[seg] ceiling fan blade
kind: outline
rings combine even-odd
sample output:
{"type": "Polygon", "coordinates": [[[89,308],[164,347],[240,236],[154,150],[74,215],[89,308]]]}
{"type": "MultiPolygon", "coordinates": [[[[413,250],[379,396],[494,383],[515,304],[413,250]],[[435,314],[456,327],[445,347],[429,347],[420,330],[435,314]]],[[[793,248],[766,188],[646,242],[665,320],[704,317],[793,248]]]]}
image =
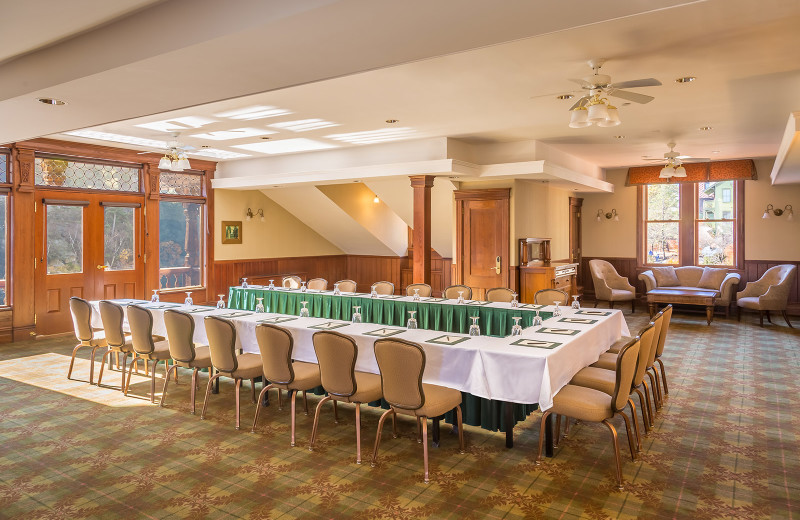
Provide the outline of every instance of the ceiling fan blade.
{"type": "Polygon", "coordinates": [[[583,101],[589,99],[589,96],[584,96],[579,99],[571,106],[569,110],[573,110],[579,106],[580,106],[583,101]]]}
{"type": "Polygon", "coordinates": [[[709,158],[700,158],[690,157],[692,158],[681,159],[680,158],[681,162],[688,163],[705,162],[709,162],[712,160],[709,158]]]}
{"type": "Polygon", "coordinates": [[[666,160],[667,159],[659,158],[646,158],[648,159],[643,159],[644,161],[659,162],[665,162],[666,160]]]}
{"type": "Polygon", "coordinates": [[[647,79],[632,80],[616,83],[609,85],[610,88],[615,88],[619,89],[630,88],[644,87],[653,86],[661,86],[662,84],[659,80],[652,78],[645,78],[647,79]]]}
{"type": "Polygon", "coordinates": [[[654,97],[642,94],[627,91],[623,90],[612,90],[607,94],[611,96],[642,104],[648,103],[654,99],[654,97]]]}
{"type": "Polygon", "coordinates": [[[573,94],[571,95],[581,94],[582,96],[582,92],[578,90],[566,90],[564,91],[553,92],[551,93],[532,96],[531,95],[530,99],[534,99],[548,97],[556,97],[562,95],[573,94]]]}
{"type": "Polygon", "coordinates": [[[138,152],[137,155],[146,154],[160,154],[160,152],[148,151],[144,151],[142,152],[138,152]]]}
{"type": "Polygon", "coordinates": [[[567,78],[569,82],[570,81],[579,85],[581,85],[581,87],[587,88],[591,88],[592,85],[588,82],[582,79],[567,78]]]}

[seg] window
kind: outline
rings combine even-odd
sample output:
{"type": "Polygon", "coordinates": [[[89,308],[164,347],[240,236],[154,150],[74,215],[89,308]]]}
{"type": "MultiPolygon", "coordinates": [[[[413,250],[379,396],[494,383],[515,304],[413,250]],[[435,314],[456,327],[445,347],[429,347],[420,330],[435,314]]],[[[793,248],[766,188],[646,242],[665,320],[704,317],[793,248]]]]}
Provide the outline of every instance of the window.
{"type": "Polygon", "coordinates": [[[71,274],[83,272],[83,206],[48,204],[45,206],[46,214],[47,274],[71,274]]]}
{"type": "Polygon", "coordinates": [[[205,246],[204,239],[204,203],[162,199],[159,205],[159,241],[160,289],[166,289],[203,286],[204,281],[205,246]]]}
{"type": "Polygon", "coordinates": [[[732,195],[732,189],[730,188],[723,188],[722,191],[722,202],[727,203],[731,203],[732,199],[731,197],[732,195]]]}
{"type": "Polygon", "coordinates": [[[734,181],[724,181],[720,182],[706,182],[696,183],[699,214],[695,222],[696,250],[697,257],[696,265],[718,265],[731,266],[735,265],[735,220],[730,217],[733,213],[733,204],[731,195],[734,181]]]}
{"type": "Polygon", "coordinates": [[[4,306],[9,304],[7,297],[7,274],[6,270],[7,266],[7,238],[8,204],[8,194],[0,194],[0,305],[4,306]]]}
{"type": "Polygon", "coordinates": [[[35,158],[35,174],[34,181],[37,186],[44,186],[130,192],[140,192],[140,171],[139,167],[85,162],[51,156],[45,156],[35,158]]]}
{"type": "Polygon", "coordinates": [[[106,206],[104,210],[104,262],[107,271],[135,270],[135,248],[134,244],[135,234],[135,209],[131,207],[122,207],[106,206]]]}
{"type": "Polygon", "coordinates": [[[680,197],[679,184],[663,184],[661,185],[650,185],[645,188],[646,194],[645,224],[646,230],[645,256],[647,264],[680,264],[680,197]]]}

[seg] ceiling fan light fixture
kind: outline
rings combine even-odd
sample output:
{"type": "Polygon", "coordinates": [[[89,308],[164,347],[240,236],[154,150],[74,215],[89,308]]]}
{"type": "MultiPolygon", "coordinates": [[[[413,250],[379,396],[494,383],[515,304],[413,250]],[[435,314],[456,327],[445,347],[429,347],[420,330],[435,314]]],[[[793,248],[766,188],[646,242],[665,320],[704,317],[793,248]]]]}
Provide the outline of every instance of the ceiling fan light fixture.
{"type": "Polygon", "coordinates": [[[685,168],[682,166],[678,166],[674,171],[674,176],[683,178],[687,176],[685,168]]]}
{"type": "Polygon", "coordinates": [[[572,128],[581,128],[589,126],[591,123],[587,122],[588,113],[587,109],[583,106],[579,106],[571,111],[571,117],[569,125],[572,128]]]}
{"type": "Polygon", "coordinates": [[[660,172],[659,177],[662,178],[671,178],[674,174],[674,170],[672,167],[668,166],[664,166],[660,172]]]}
{"type": "Polygon", "coordinates": [[[160,159],[158,166],[158,168],[163,170],[168,169],[170,169],[171,165],[171,159],[167,156],[166,155],[160,159]]]}
{"type": "Polygon", "coordinates": [[[588,115],[587,120],[591,123],[599,123],[604,121],[608,119],[608,109],[607,105],[603,102],[597,102],[599,103],[591,104],[588,108],[588,115]]]}
{"type": "Polygon", "coordinates": [[[618,126],[621,122],[617,108],[613,106],[609,105],[607,109],[607,118],[604,120],[597,123],[598,126],[603,127],[611,127],[618,126]]]}

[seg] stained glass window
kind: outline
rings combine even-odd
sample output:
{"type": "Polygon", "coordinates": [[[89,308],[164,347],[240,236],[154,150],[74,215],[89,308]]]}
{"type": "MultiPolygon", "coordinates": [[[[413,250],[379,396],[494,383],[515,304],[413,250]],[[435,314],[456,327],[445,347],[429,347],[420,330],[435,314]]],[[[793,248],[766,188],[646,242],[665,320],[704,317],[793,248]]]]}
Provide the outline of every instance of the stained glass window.
{"type": "Polygon", "coordinates": [[[129,192],[140,192],[140,169],[135,167],[84,162],[55,158],[46,158],[36,157],[35,162],[35,184],[41,186],[48,186],[129,192]]]}

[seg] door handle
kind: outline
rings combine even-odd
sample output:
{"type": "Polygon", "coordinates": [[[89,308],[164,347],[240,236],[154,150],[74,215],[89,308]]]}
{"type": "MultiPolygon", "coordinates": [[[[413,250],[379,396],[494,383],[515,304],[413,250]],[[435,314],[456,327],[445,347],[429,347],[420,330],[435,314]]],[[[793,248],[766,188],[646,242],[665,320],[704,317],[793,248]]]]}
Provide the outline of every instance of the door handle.
{"type": "Polygon", "coordinates": [[[97,269],[104,270],[108,268],[110,266],[104,265],[97,265],[97,269]]]}
{"type": "Polygon", "coordinates": [[[490,268],[490,270],[494,270],[495,274],[500,274],[501,272],[501,258],[502,257],[498,256],[496,258],[496,262],[495,266],[490,268]]]}

